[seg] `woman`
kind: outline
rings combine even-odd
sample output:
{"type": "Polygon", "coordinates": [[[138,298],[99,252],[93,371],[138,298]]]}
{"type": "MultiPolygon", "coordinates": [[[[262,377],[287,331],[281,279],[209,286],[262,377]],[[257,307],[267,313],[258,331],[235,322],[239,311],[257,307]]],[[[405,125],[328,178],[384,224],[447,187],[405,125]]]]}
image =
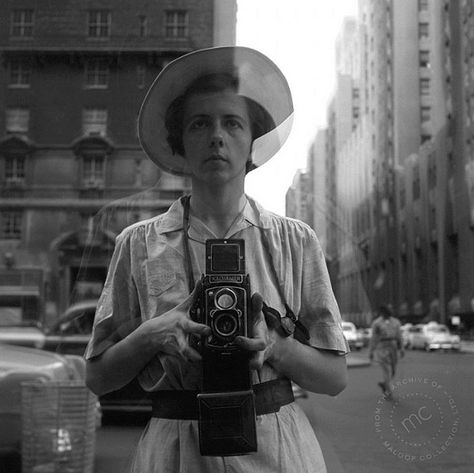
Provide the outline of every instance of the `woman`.
{"type": "MultiPolygon", "coordinates": [[[[99,395],[121,387],[137,376],[142,387],[160,400],[138,446],[132,472],[220,472],[326,472],[320,448],[308,421],[299,407],[288,399],[263,414],[257,410],[258,451],[245,456],[201,456],[199,448],[198,424],[193,414],[183,414],[172,408],[173,400],[201,389],[201,353],[189,339],[210,334],[209,326],[191,320],[189,313],[200,291],[200,284],[194,285],[205,271],[205,240],[219,238],[241,238],[246,242],[246,271],[251,275],[253,335],[235,339],[241,348],[252,353],[252,380],[257,401],[262,391],[276,380],[288,378],[310,391],[335,395],[346,386],[345,355],[347,348],[340,325],[340,316],[330,285],[324,257],[314,232],[305,224],[267,212],[244,193],[245,174],[272,157],[288,137],[293,111],[290,91],[282,73],[266,56],[249,48],[224,47],[197,51],[179,58],[164,69],[149,90],[140,111],[139,134],[143,149],[153,161],[168,172],[190,176],[192,187],[191,197],[175,202],[167,213],[128,227],[119,237],[96,315],[94,332],[86,353],[88,386],[99,395]],[[298,326],[307,328],[309,339],[303,343],[290,333],[295,328],[287,317],[284,324],[274,318],[266,320],[262,312],[263,302],[285,315],[290,309],[299,316],[298,326]]],[[[288,388],[277,386],[276,395],[285,397],[288,388]]]]}

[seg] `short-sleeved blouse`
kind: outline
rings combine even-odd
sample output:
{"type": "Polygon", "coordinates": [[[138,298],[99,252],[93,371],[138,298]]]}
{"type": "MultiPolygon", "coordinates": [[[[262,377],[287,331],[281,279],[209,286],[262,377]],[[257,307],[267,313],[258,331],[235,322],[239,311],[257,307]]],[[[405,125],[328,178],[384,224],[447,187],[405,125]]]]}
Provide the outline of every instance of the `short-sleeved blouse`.
{"type": "MultiPolygon", "coordinates": [[[[249,274],[252,291],[260,293],[266,303],[283,313],[285,301],[309,330],[311,346],[344,354],[349,350],[342,331],[339,310],[333,294],[323,253],[314,231],[304,223],[269,212],[253,201],[251,206],[248,200],[243,210],[228,232],[225,238],[244,238],[246,243],[246,270],[249,274]],[[280,300],[282,291],[286,301],[280,300]]],[[[182,302],[189,294],[184,255],[183,206],[179,199],[163,214],[127,227],[117,238],[116,245],[96,314],[92,336],[85,354],[86,360],[95,357],[125,337],[145,320],[162,315],[182,302]]],[[[324,463],[316,438],[306,418],[298,406],[294,403],[280,409],[278,413],[259,416],[257,423],[257,432],[260,439],[258,453],[241,457],[201,457],[199,452],[196,421],[159,419],[152,418],[140,441],[134,463],[134,472],[163,472],[276,471],[301,472],[325,471],[324,463]]],[[[139,382],[146,391],[165,389],[198,390],[200,386],[200,363],[188,363],[167,354],[158,354],[138,375],[139,382]]],[[[203,222],[191,216],[188,236],[194,280],[198,280],[205,271],[205,239],[217,237],[203,222]]],[[[254,372],[254,384],[279,377],[271,366],[265,363],[261,370],[254,372]]]]}

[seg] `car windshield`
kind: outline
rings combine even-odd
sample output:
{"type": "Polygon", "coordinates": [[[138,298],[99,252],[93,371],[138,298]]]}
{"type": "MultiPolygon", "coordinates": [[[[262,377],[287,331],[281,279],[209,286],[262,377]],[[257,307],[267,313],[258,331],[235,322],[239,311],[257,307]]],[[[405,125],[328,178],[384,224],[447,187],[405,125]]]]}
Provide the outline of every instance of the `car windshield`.
{"type": "Polygon", "coordinates": [[[433,327],[429,327],[427,330],[430,332],[435,333],[447,333],[449,332],[447,328],[448,327],[442,326],[437,326],[433,327]]]}

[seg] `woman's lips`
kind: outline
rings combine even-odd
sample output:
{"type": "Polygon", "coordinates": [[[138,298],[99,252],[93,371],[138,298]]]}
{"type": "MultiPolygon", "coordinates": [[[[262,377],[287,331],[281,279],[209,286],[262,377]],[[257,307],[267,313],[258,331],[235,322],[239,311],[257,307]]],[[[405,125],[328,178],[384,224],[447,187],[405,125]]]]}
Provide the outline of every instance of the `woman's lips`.
{"type": "Polygon", "coordinates": [[[222,161],[226,161],[226,160],[223,156],[219,155],[213,155],[206,159],[206,162],[222,161]]]}

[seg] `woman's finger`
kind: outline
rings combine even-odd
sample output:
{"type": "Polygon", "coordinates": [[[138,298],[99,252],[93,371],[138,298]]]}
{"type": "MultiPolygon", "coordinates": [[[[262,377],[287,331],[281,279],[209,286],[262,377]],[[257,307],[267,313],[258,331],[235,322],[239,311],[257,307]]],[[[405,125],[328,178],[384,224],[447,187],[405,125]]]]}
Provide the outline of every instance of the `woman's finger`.
{"type": "Polygon", "coordinates": [[[186,319],[186,321],[184,325],[183,326],[183,331],[186,333],[200,335],[205,335],[209,334],[211,330],[209,326],[194,321],[190,319],[186,319]]]}
{"type": "Polygon", "coordinates": [[[240,347],[246,350],[251,351],[260,351],[265,350],[266,344],[264,340],[260,338],[251,338],[240,336],[235,338],[235,343],[240,347]]]}
{"type": "Polygon", "coordinates": [[[262,311],[263,303],[263,299],[261,295],[257,292],[256,292],[252,295],[251,300],[252,312],[257,315],[262,311]]]}
{"type": "Polygon", "coordinates": [[[199,361],[202,359],[201,356],[195,349],[188,345],[183,351],[182,354],[183,358],[187,361],[199,361]]]}

